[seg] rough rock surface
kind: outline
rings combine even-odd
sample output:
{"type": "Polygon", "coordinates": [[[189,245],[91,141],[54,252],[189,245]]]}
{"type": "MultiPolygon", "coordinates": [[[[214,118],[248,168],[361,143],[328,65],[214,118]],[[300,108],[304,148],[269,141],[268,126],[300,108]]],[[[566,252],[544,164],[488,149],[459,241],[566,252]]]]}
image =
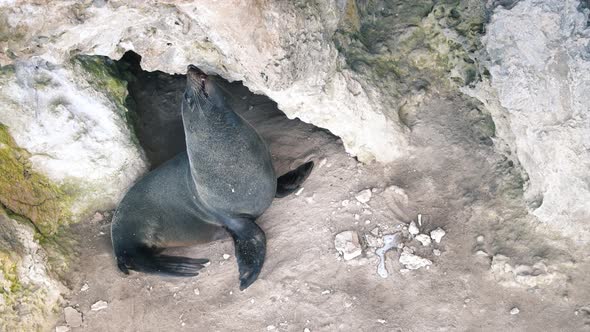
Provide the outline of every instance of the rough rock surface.
{"type": "Polygon", "coordinates": [[[41,246],[36,238],[34,229],[22,221],[18,221],[10,217],[0,207],[0,331],[29,331],[49,329],[54,319],[53,307],[61,300],[61,293],[66,289],[60,282],[56,281],[54,275],[47,270],[48,256],[46,252],[41,246]]]}
{"type": "Polygon", "coordinates": [[[578,241],[590,242],[590,188],[588,184],[588,172],[590,165],[590,116],[588,110],[590,90],[590,55],[588,47],[590,40],[590,29],[587,24],[589,11],[584,6],[585,2],[556,0],[522,0],[509,10],[502,7],[496,8],[483,41],[489,58],[490,82],[482,83],[474,94],[484,102],[492,112],[500,138],[507,143],[525,171],[525,197],[532,213],[556,230],[578,241]]]}
{"type": "Polygon", "coordinates": [[[17,62],[14,66],[5,67],[0,75],[0,109],[0,123],[4,124],[18,146],[30,152],[30,161],[34,169],[42,172],[73,200],[72,212],[75,216],[88,215],[98,209],[112,208],[129,185],[147,169],[143,154],[127,124],[124,104],[127,93],[126,83],[109,71],[110,67],[99,58],[79,57],[63,65],[57,65],[39,58],[17,62]]]}
{"type": "Polygon", "coordinates": [[[115,59],[121,58],[126,51],[132,50],[143,56],[145,69],[152,71],[157,69],[170,73],[184,73],[188,64],[194,64],[209,72],[215,72],[230,80],[242,80],[252,91],[265,94],[275,101],[286,114],[328,129],[341,138],[349,151],[365,161],[375,160],[389,161],[407,154],[408,145],[396,115],[383,107],[379,90],[361,86],[354,71],[344,68],[332,39],[341,19],[346,13],[345,1],[312,1],[303,6],[288,2],[268,2],[253,4],[241,1],[206,1],[167,3],[153,1],[126,3],[122,1],[72,3],[67,1],[35,4],[19,1],[19,7],[12,4],[1,7],[1,15],[8,37],[0,40],[0,48],[7,51],[0,56],[0,64],[6,65],[13,62],[12,58],[26,58],[37,54],[57,65],[67,62],[72,53],[102,55],[115,59]]]}

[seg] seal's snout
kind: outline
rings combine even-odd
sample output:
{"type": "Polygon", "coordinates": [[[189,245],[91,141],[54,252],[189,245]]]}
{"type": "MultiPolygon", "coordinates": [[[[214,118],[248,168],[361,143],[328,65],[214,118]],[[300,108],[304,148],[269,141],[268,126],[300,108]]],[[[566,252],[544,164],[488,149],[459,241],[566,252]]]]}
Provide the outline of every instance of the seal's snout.
{"type": "Polygon", "coordinates": [[[194,88],[199,90],[203,92],[206,97],[208,97],[208,94],[205,87],[205,81],[206,83],[208,77],[205,73],[195,66],[190,64],[187,68],[187,77],[189,84],[193,86],[194,88]]]}

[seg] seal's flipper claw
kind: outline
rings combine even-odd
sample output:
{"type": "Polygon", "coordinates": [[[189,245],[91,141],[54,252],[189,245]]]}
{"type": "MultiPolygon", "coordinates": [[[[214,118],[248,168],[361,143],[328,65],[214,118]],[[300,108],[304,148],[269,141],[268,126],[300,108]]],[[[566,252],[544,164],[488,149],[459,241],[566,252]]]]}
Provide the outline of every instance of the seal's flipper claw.
{"type": "Polygon", "coordinates": [[[281,176],[277,180],[277,188],[276,192],[275,197],[280,198],[284,197],[294,192],[299,189],[302,183],[304,182],[311,172],[314,166],[313,161],[310,161],[281,176]]]}
{"type": "Polygon", "coordinates": [[[258,277],[264,262],[266,250],[266,240],[264,232],[256,224],[253,218],[243,217],[227,220],[225,224],[226,228],[234,240],[235,252],[239,269],[240,289],[243,290],[250,286],[258,277]]]}

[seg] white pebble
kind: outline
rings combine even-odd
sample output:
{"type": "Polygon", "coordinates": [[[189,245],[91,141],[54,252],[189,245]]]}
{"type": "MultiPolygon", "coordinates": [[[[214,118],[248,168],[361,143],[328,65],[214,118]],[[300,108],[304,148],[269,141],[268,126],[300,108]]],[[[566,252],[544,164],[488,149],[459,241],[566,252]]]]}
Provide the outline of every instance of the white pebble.
{"type": "Polygon", "coordinates": [[[441,251],[437,249],[435,249],[434,248],[433,253],[435,256],[439,256],[441,255],[441,251]]]}
{"type": "Polygon", "coordinates": [[[483,235],[480,235],[476,237],[476,238],[477,243],[481,243],[480,244],[484,242],[485,239],[483,235]]]}
{"type": "Polygon", "coordinates": [[[342,257],[346,260],[350,260],[359,256],[362,254],[362,250],[358,235],[355,231],[345,231],[336,235],[334,241],[335,248],[342,257]]]}
{"type": "Polygon", "coordinates": [[[194,289],[194,294],[196,295],[200,295],[200,290],[197,288],[194,289]]]}
{"type": "Polygon", "coordinates": [[[345,207],[349,205],[350,201],[348,200],[343,200],[341,203],[342,206],[345,207]]]}
{"type": "Polygon", "coordinates": [[[56,332],[69,332],[70,330],[71,329],[67,326],[56,326],[55,331],[56,332]]]}
{"type": "Polygon", "coordinates": [[[403,265],[408,269],[415,270],[423,267],[427,267],[431,265],[433,263],[429,260],[405,251],[400,254],[399,262],[403,265]]]}
{"type": "Polygon", "coordinates": [[[85,283],[81,288],[80,290],[83,292],[87,291],[89,289],[89,285],[85,283]]]}
{"type": "Polygon", "coordinates": [[[366,203],[370,201],[372,194],[370,189],[365,189],[357,194],[355,197],[360,203],[366,203]]]}
{"type": "Polygon", "coordinates": [[[276,329],[277,328],[273,325],[270,325],[266,327],[267,331],[271,331],[276,329]]]}
{"type": "Polygon", "coordinates": [[[303,332],[310,332],[312,331],[308,328],[304,328],[303,332]]]}
{"type": "Polygon", "coordinates": [[[322,168],[325,164],[326,166],[327,160],[328,159],[324,158],[322,160],[321,158],[320,164],[319,162],[318,168],[322,168]]]}
{"type": "Polygon", "coordinates": [[[415,237],[423,246],[427,246],[431,245],[431,238],[427,235],[423,234],[419,234],[415,237]]]}
{"type": "Polygon", "coordinates": [[[515,315],[519,314],[520,311],[519,308],[515,307],[511,309],[510,312],[511,315],[515,315]]]}
{"type": "Polygon", "coordinates": [[[99,311],[107,308],[108,307],[108,303],[105,301],[99,300],[101,301],[98,301],[91,306],[91,310],[94,311],[99,311]]]}
{"type": "Polygon", "coordinates": [[[408,229],[408,230],[410,234],[415,236],[416,235],[420,232],[414,221],[412,221],[409,226],[408,229]]]}
{"type": "Polygon", "coordinates": [[[228,254],[223,254],[222,256],[224,260],[226,260],[230,258],[230,255],[228,254]]]}
{"type": "Polygon", "coordinates": [[[304,189],[304,187],[299,188],[296,192],[295,195],[298,196],[301,194],[304,189]]]}
{"type": "Polygon", "coordinates": [[[475,254],[475,255],[480,256],[485,256],[485,257],[489,256],[487,252],[486,254],[486,252],[482,250],[478,250],[475,254]]]}
{"type": "Polygon", "coordinates": [[[446,233],[442,228],[438,228],[430,232],[430,235],[433,240],[437,243],[440,243],[442,239],[446,234],[446,233]]]}
{"type": "Polygon", "coordinates": [[[381,319],[377,319],[377,322],[381,324],[385,324],[386,322],[386,320],[381,319]]]}

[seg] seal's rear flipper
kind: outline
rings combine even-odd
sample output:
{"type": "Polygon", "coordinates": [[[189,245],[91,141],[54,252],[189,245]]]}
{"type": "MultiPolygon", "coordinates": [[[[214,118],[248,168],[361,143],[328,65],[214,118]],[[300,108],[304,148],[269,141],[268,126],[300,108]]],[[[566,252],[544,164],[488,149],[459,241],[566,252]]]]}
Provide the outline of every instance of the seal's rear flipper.
{"type": "Polygon", "coordinates": [[[243,290],[251,285],[257,278],[264,262],[266,250],[266,239],[264,233],[255,222],[255,219],[249,216],[241,216],[234,218],[224,219],[224,225],[234,240],[235,252],[238,264],[240,277],[240,289],[243,290]]]}
{"type": "Polygon", "coordinates": [[[314,165],[313,161],[310,161],[281,176],[277,180],[277,188],[276,192],[275,197],[280,198],[284,197],[294,192],[299,189],[301,185],[309,175],[312,170],[314,165]]]}
{"type": "Polygon", "coordinates": [[[128,270],[135,270],[141,272],[181,277],[190,277],[198,275],[198,271],[202,269],[208,261],[207,259],[197,259],[185,257],[162,255],[156,254],[155,250],[145,247],[141,247],[134,250],[129,250],[117,256],[117,264],[120,270],[128,275],[128,270]]]}

